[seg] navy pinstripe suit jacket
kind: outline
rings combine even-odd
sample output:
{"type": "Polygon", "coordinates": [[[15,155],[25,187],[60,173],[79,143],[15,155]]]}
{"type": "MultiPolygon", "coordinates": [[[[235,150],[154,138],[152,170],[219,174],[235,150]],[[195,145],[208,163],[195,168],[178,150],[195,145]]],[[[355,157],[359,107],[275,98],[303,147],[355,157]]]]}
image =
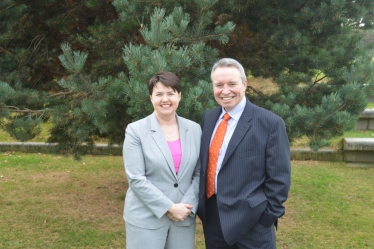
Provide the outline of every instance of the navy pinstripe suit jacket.
{"type": "MultiPolygon", "coordinates": [[[[217,178],[217,202],[222,230],[225,239],[228,244],[234,244],[258,222],[265,226],[277,225],[277,219],[283,215],[285,211],[283,204],[287,199],[290,186],[290,176],[291,172],[290,159],[290,148],[284,122],[280,117],[268,111],[253,104],[247,99],[246,106],[233,134],[230,141],[217,178]]],[[[206,221],[206,212],[205,203],[206,197],[205,193],[206,175],[208,160],[208,151],[212,134],[217,120],[221,111],[221,106],[206,112],[203,119],[200,156],[201,162],[201,175],[199,190],[199,201],[198,214],[204,225],[206,221]]]]}

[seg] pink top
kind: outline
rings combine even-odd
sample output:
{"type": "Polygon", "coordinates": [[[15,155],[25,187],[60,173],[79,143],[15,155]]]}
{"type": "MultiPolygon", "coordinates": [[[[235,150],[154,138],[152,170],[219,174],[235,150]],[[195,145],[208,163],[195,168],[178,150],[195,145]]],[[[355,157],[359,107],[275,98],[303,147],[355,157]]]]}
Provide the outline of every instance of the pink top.
{"type": "Polygon", "coordinates": [[[180,139],[178,139],[174,141],[167,141],[169,147],[171,152],[174,164],[175,172],[178,173],[182,156],[182,153],[180,139]]]}

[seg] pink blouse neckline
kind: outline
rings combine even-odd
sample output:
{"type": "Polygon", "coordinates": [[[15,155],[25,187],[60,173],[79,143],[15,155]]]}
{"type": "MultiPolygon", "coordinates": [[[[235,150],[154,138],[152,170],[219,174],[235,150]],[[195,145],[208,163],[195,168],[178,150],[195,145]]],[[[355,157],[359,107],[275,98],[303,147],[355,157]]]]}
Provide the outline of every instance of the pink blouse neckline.
{"type": "Polygon", "coordinates": [[[182,156],[182,153],[180,139],[178,139],[174,141],[167,141],[169,148],[171,152],[174,164],[175,172],[178,173],[182,156]]]}

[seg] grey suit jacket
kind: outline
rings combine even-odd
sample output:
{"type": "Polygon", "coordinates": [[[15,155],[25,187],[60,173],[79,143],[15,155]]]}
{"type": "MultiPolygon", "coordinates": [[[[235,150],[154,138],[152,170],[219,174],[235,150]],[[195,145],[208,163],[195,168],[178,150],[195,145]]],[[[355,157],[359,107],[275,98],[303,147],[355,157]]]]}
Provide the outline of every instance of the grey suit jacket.
{"type": "MultiPolygon", "coordinates": [[[[283,215],[285,211],[283,204],[287,199],[290,186],[290,175],[291,171],[290,160],[290,148],[284,122],[281,118],[270,112],[253,104],[247,99],[246,106],[231,138],[217,178],[217,202],[220,220],[224,238],[228,244],[234,244],[258,222],[267,227],[277,223],[277,219],[283,215]]],[[[199,207],[198,214],[204,225],[206,221],[206,213],[210,211],[205,209],[205,202],[206,198],[205,191],[208,151],[212,134],[217,120],[221,112],[221,106],[206,112],[203,118],[201,148],[201,175],[199,192],[199,207]]]]}
{"type": "Polygon", "coordinates": [[[125,221],[141,228],[154,229],[165,226],[171,220],[164,215],[174,203],[187,203],[193,206],[191,215],[181,222],[176,222],[175,225],[180,226],[187,226],[192,224],[195,220],[195,215],[198,205],[198,193],[200,169],[199,156],[201,132],[200,126],[196,123],[178,116],[177,120],[179,127],[182,152],[182,158],[178,174],[175,173],[174,165],[171,153],[166,140],[154,113],[145,118],[127,125],[123,149],[124,164],[129,186],[125,199],[124,216],[125,221]]]}

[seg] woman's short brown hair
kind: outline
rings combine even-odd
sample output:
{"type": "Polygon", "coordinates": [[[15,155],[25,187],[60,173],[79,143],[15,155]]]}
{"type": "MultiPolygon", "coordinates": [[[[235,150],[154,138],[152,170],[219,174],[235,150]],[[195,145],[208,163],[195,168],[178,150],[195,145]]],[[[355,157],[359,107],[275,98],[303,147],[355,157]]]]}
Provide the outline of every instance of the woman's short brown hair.
{"type": "Polygon", "coordinates": [[[161,71],[157,73],[149,80],[148,86],[149,94],[152,95],[154,86],[159,82],[163,84],[163,85],[167,87],[171,87],[173,90],[178,92],[179,94],[181,90],[181,88],[179,79],[174,73],[163,71],[161,71]]]}

